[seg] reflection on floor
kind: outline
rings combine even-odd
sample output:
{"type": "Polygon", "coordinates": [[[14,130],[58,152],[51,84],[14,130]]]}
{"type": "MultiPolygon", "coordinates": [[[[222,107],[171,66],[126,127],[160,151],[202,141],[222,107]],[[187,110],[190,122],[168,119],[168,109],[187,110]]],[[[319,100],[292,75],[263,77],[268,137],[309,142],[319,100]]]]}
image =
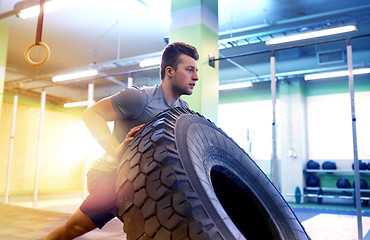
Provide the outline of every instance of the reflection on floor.
{"type": "MultiPolygon", "coordinates": [[[[37,209],[32,209],[32,204],[33,195],[11,197],[10,204],[0,203],[0,239],[8,240],[41,239],[50,231],[66,220],[79,206],[82,201],[82,197],[80,193],[65,193],[62,195],[40,195],[37,204],[37,209]]],[[[308,204],[291,204],[294,211],[309,235],[314,240],[347,240],[358,239],[357,220],[355,208],[351,206],[325,205],[308,204]]],[[[122,224],[119,220],[115,219],[105,225],[102,230],[97,229],[79,238],[79,240],[98,239],[108,239],[113,240],[118,239],[122,240],[126,239],[122,229],[122,224]]],[[[363,207],[362,216],[363,235],[365,240],[370,240],[370,207],[363,207]]]]}
{"type": "MultiPolygon", "coordinates": [[[[312,240],[358,240],[358,233],[356,209],[350,204],[346,205],[328,204],[324,204],[320,205],[316,204],[291,204],[291,206],[312,240]]],[[[370,207],[362,207],[362,212],[363,240],[370,240],[370,207]]]]}
{"type": "MultiPolygon", "coordinates": [[[[358,239],[357,216],[345,215],[331,214],[327,214],[323,213],[315,216],[303,222],[302,223],[306,230],[309,234],[312,239],[319,240],[354,240],[358,239]]],[[[363,236],[369,231],[370,227],[370,217],[362,217],[363,236]]]]}

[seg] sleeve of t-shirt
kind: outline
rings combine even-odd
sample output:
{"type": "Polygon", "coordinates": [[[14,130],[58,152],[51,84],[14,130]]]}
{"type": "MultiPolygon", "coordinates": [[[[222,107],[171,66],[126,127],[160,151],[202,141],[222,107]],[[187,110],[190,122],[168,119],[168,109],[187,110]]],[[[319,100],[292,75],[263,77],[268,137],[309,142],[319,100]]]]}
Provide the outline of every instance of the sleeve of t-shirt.
{"type": "Polygon", "coordinates": [[[124,89],[112,96],[112,104],[115,111],[119,119],[135,119],[141,116],[147,103],[148,99],[146,92],[136,87],[130,87],[124,89]]]}

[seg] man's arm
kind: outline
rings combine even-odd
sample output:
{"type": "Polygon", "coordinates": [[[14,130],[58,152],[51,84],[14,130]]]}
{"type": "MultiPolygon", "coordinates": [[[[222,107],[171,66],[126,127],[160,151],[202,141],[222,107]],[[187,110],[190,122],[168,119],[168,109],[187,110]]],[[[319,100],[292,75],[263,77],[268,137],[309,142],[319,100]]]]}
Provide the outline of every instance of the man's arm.
{"type": "MultiPolygon", "coordinates": [[[[120,159],[122,155],[124,150],[128,144],[132,139],[135,133],[140,130],[143,125],[138,126],[133,128],[127,133],[126,137],[122,143],[118,142],[116,138],[112,135],[106,122],[112,121],[119,120],[120,116],[116,112],[114,108],[112,103],[113,97],[111,96],[100,101],[88,109],[84,112],[82,117],[84,122],[92,135],[97,141],[106,151],[114,156],[118,159],[120,159]]],[[[141,112],[143,110],[139,107],[145,105],[147,99],[146,95],[142,96],[142,92],[135,89],[126,88],[118,97],[117,95],[120,104],[119,108],[126,112],[130,112],[131,113],[137,111],[141,112]]]]}
{"type": "Polygon", "coordinates": [[[119,143],[116,138],[112,135],[108,126],[107,122],[111,121],[118,120],[118,117],[114,109],[111,100],[111,96],[100,101],[91,107],[86,110],[83,114],[82,118],[85,124],[93,136],[100,145],[109,153],[119,159],[122,157],[123,152],[128,144],[133,138],[134,134],[141,129],[145,125],[140,125],[133,128],[127,133],[126,137],[122,143],[119,143]]]}
{"type": "Polygon", "coordinates": [[[82,118],[85,124],[94,138],[107,152],[115,156],[117,154],[116,151],[117,147],[121,144],[117,140],[111,133],[109,128],[107,122],[111,121],[118,120],[118,117],[114,110],[113,105],[112,107],[111,96],[98,102],[94,105],[90,107],[83,113],[82,118]]]}

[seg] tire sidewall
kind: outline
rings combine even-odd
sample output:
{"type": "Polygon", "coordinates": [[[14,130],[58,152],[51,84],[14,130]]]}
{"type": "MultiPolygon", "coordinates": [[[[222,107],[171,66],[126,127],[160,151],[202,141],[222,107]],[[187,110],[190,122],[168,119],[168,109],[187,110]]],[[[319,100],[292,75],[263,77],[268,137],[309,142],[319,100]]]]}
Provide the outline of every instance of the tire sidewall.
{"type": "Polygon", "coordinates": [[[269,215],[273,215],[269,220],[273,226],[278,225],[281,226],[276,228],[280,236],[292,236],[292,233],[286,232],[281,232],[288,223],[282,223],[276,220],[292,216],[284,216],[287,212],[279,209],[285,209],[290,208],[278,191],[267,177],[262,171],[246,153],[220,129],[215,126],[212,122],[194,115],[182,115],[176,122],[175,129],[176,143],[182,164],[189,176],[190,181],[210,217],[215,223],[220,232],[225,239],[246,239],[232,221],[220,203],[212,186],[211,173],[212,169],[219,167],[225,169],[230,173],[240,179],[248,187],[248,191],[252,191],[254,196],[257,196],[259,202],[269,215]],[[201,143],[198,141],[194,144],[192,138],[203,135],[206,140],[201,143]],[[194,148],[195,145],[197,149],[201,149],[201,153],[196,154],[194,148]]]}

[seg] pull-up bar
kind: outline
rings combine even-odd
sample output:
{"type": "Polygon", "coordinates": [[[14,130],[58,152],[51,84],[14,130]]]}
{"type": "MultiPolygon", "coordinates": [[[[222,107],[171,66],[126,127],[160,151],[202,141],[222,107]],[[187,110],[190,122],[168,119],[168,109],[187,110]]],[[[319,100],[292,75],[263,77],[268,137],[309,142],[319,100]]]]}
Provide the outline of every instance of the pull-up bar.
{"type": "MultiPolygon", "coordinates": [[[[231,55],[222,57],[216,58],[213,56],[209,56],[209,66],[214,67],[215,61],[217,61],[229,59],[233,58],[249,56],[258,54],[269,53],[272,51],[278,51],[295,48],[303,47],[313,45],[323,44],[328,43],[342,41],[347,41],[348,38],[341,38],[339,39],[325,40],[313,43],[306,43],[289,46],[271,49],[265,50],[256,51],[238,54],[231,55]]],[[[351,39],[355,39],[365,37],[370,37],[370,34],[364,34],[366,35],[361,35],[350,38],[351,39]]]]}

